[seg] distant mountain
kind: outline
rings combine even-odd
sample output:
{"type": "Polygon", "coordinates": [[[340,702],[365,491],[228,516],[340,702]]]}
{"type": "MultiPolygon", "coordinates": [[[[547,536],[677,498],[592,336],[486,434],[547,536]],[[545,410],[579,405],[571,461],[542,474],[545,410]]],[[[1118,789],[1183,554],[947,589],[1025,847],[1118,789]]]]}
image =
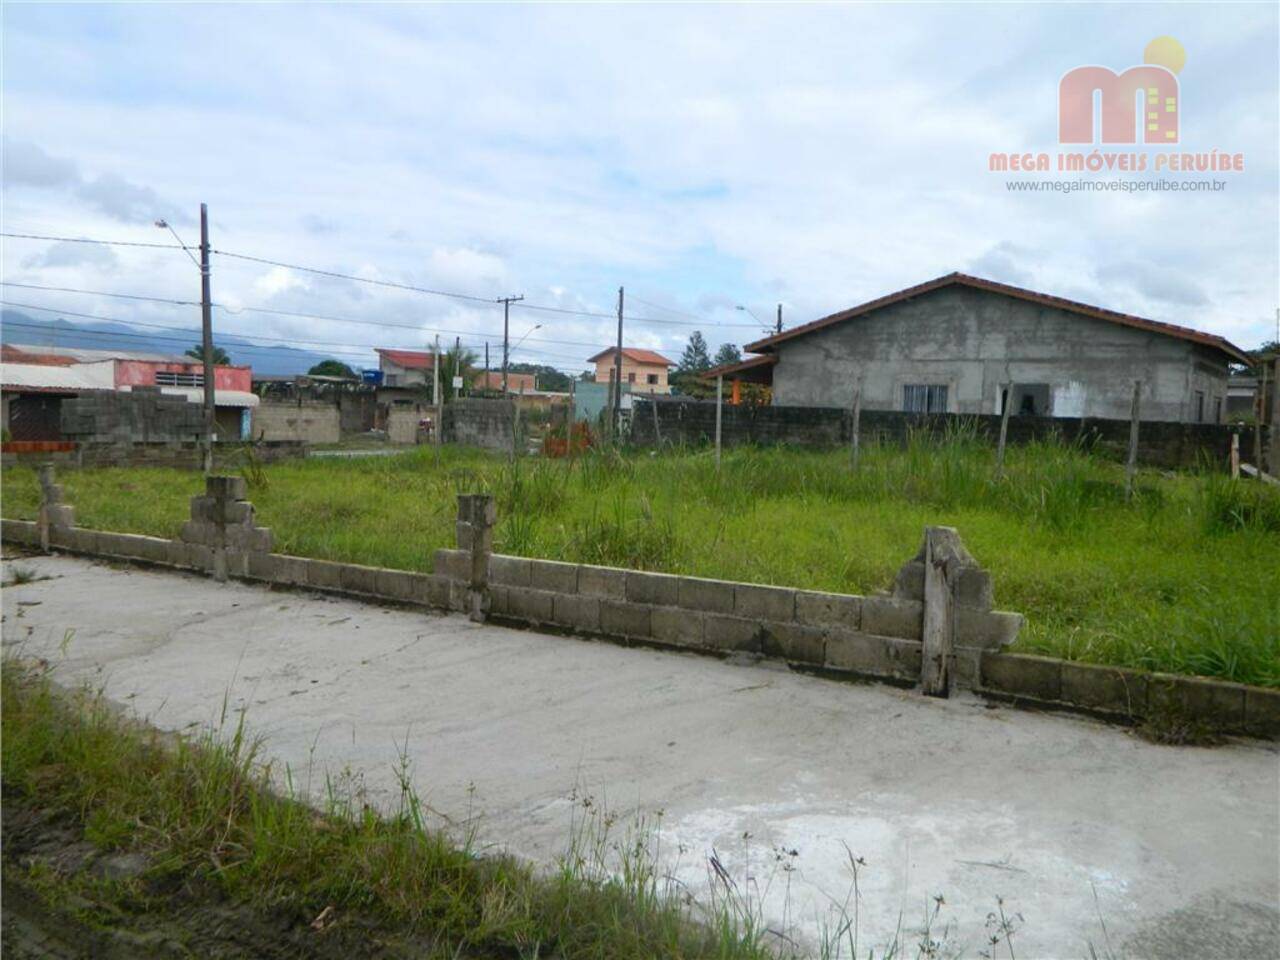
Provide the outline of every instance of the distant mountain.
{"type": "MultiPolygon", "coordinates": [[[[103,350],[118,349],[123,351],[180,355],[200,341],[196,330],[189,336],[170,330],[150,330],[109,321],[73,323],[61,318],[50,320],[36,318],[16,310],[0,309],[0,342],[16,345],[53,346],[103,350]]],[[[255,373],[267,375],[284,375],[302,373],[326,358],[327,354],[284,346],[264,346],[233,335],[215,335],[215,343],[226,350],[235,364],[252,366],[255,373]]],[[[351,358],[343,354],[339,359],[351,364],[351,358]]]]}

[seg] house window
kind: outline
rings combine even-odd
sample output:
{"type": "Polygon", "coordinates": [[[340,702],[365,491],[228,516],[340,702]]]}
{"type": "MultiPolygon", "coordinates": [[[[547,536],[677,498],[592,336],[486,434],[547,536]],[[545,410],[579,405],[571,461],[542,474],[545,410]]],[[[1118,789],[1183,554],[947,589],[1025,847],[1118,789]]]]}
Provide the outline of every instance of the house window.
{"type": "Polygon", "coordinates": [[[910,385],[904,385],[903,409],[907,412],[918,413],[945,413],[947,409],[948,386],[944,385],[910,385]]]}
{"type": "Polygon", "coordinates": [[[384,386],[393,387],[398,385],[398,375],[393,373],[387,373],[384,377],[384,386]]]}
{"type": "Polygon", "coordinates": [[[165,371],[155,371],[155,385],[160,386],[189,387],[202,387],[204,382],[202,374],[165,371]]]}
{"type": "Polygon", "coordinates": [[[1203,422],[1205,410],[1205,395],[1203,391],[1195,391],[1195,418],[1196,422],[1203,422]]]}
{"type": "Polygon", "coordinates": [[[636,374],[634,371],[628,373],[628,383],[636,383],[636,374]]]}
{"type": "Polygon", "coordinates": [[[657,385],[659,382],[659,375],[651,373],[647,375],[647,383],[651,385],[657,385]]]}

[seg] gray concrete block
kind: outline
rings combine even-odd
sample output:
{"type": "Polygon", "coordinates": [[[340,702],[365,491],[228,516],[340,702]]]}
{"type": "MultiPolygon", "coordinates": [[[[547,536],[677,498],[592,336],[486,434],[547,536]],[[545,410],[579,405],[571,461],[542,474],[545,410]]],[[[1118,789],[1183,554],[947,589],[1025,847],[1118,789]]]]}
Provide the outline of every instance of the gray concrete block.
{"type": "Polygon", "coordinates": [[[1021,614],[1002,611],[985,610],[957,605],[955,609],[955,645],[995,650],[1008,645],[1015,640],[1025,619],[1021,614]]]}
{"type": "Polygon", "coordinates": [[[183,542],[194,544],[211,545],[215,540],[214,529],[206,522],[199,520],[191,520],[184,523],[180,532],[180,538],[183,542]]]}
{"type": "Polygon", "coordinates": [[[254,553],[247,556],[247,576],[252,579],[270,582],[277,582],[278,559],[276,555],[268,553],[254,553]]]}
{"type": "Polygon", "coordinates": [[[993,589],[991,575],[980,567],[966,566],[959,570],[954,587],[954,596],[956,604],[990,611],[993,604],[993,589]]]}
{"type": "Polygon", "coordinates": [[[445,549],[439,549],[435,551],[433,563],[433,571],[436,575],[458,580],[469,580],[470,574],[471,556],[469,552],[445,549]]]}
{"type": "Polygon", "coordinates": [[[672,575],[637,571],[628,571],[626,577],[626,599],[630,602],[669,606],[675,606],[678,602],[679,582],[681,578],[672,575]]]}
{"type": "Polygon", "coordinates": [[[594,633],[600,632],[600,598],[564,593],[553,593],[552,620],[556,623],[581,632],[594,633]]]}
{"type": "Polygon", "coordinates": [[[305,586],[307,582],[307,559],[288,555],[276,554],[257,554],[261,556],[268,555],[274,558],[274,582],[284,584],[305,586]]]}
{"type": "Polygon", "coordinates": [[[570,563],[545,560],[531,560],[529,570],[529,586],[534,589],[545,590],[568,594],[577,593],[578,587],[578,565],[570,563]]]}
{"type": "Polygon", "coordinates": [[[1246,727],[1245,707],[1247,686],[1241,684],[1196,677],[1178,676],[1163,674],[1151,674],[1148,683],[1148,715],[1157,715],[1163,712],[1177,713],[1200,721],[1218,730],[1240,730],[1246,727]]]}
{"type": "Polygon", "coordinates": [[[1280,689],[1250,686],[1245,689],[1245,728],[1253,734],[1280,740],[1280,689]]]}
{"type": "Polygon", "coordinates": [[[626,599],[625,589],[626,571],[621,569],[583,565],[579,567],[578,580],[578,590],[579,594],[618,600],[626,599]]]}
{"type": "Polygon", "coordinates": [[[253,505],[247,501],[231,501],[218,501],[219,511],[218,520],[225,524],[239,525],[252,524],[254,515],[253,505]]]}
{"type": "Polygon", "coordinates": [[[756,620],[707,613],[704,617],[704,634],[706,646],[713,649],[725,651],[761,652],[763,639],[761,628],[756,620]]]}
{"type": "Polygon", "coordinates": [[[68,504],[50,504],[43,508],[49,524],[56,527],[70,527],[75,525],[74,507],[68,504]]]}
{"type": "Polygon", "coordinates": [[[900,568],[895,578],[892,590],[892,595],[897,598],[923,601],[924,595],[924,563],[920,561],[911,561],[900,568]]]}
{"type": "Polygon", "coordinates": [[[696,611],[725,614],[732,614],[734,610],[734,583],[730,582],[697,578],[681,577],[678,582],[677,601],[680,607],[696,611]]]}
{"type": "Polygon", "coordinates": [[[610,635],[647,639],[651,637],[651,606],[627,601],[601,600],[600,605],[600,632],[610,635]]]}
{"type": "Polygon", "coordinates": [[[168,564],[168,549],[169,541],[163,538],[149,537],[138,537],[134,547],[138,551],[136,555],[140,558],[153,563],[168,564]]]}
{"type": "Polygon", "coordinates": [[[306,584],[310,587],[333,590],[342,589],[342,569],[346,565],[323,560],[307,559],[306,564],[306,584]]]}
{"type": "Polygon", "coordinates": [[[189,544],[181,540],[169,540],[167,544],[167,562],[174,567],[186,568],[192,566],[189,544]]]}
{"type": "Polygon", "coordinates": [[[538,623],[553,622],[553,593],[522,587],[507,587],[506,614],[511,617],[538,623]]]}
{"type": "Polygon", "coordinates": [[[206,477],[206,496],[227,500],[243,500],[247,498],[247,483],[245,478],[237,476],[214,475],[206,477]]]}
{"type": "Polygon", "coordinates": [[[380,568],[361,565],[344,563],[339,565],[339,585],[342,590],[373,595],[377,595],[377,581],[380,568]]]}
{"type": "Polygon", "coordinates": [[[796,590],[787,588],[748,584],[735,584],[734,593],[734,612],[736,616],[756,619],[789,622],[795,619],[796,599],[796,590]]]}
{"type": "Polygon", "coordinates": [[[34,521],[4,519],[0,525],[0,535],[5,541],[22,544],[39,543],[39,535],[37,527],[34,521]]]}
{"type": "Polygon", "coordinates": [[[705,615],[699,611],[675,607],[654,607],[651,616],[651,635],[654,640],[676,646],[697,648],[705,646],[705,615]]]}
{"type": "Polygon", "coordinates": [[[861,606],[861,627],[864,632],[877,635],[920,641],[922,633],[923,603],[908,599],[883,596],[870,596],[863,598],[861,606]]]}
{"type": "Polygon", "coordinates": [[[193,496],[190,501],[189,517],[193,521],[207,523],[214,523],[218,521],[218,503],[215,499],[205,496],[193,496]]]}
{"type": "Polygon", "coordinates": [[[412,572],[383,568],[378,568],[375,578],[375,592],[379,596],[402,602],[415,602],[422,591],[418,581],[423,575],[412,572]]]}
{"type": "Polygon", "coordinates": [[[798,623],[815,626],[834,626],[857,631],[861,626],[862,597],[858,596],[806,591],[796,591],[796,611],[795,618],[798,623]]]}
{"type": "Polygon", "coordinates": [[[431,607],[446,610],[450,608],[450,588],[453,581],[440,575],[424,575],[423,585],[424,595],[421,601],[431,607]]]}
{"type": "Polygon", "coordinates": [[[862,674],[914,680],[919,677],[921,661],[921,644],[917,641],[904,640],[841,629],[829,629],[826,634],[825,665],[833,669],[851,671],[862,674]]]}
{"type": "Polygon", "coordinates": [[[185,544],[188,560],[188,566],[193,569],[207,572],[213,570],[214,560],[214,552],[212,548],[201,544],[185,544]]]}
{"type": "Polygon", "coordinates": [[[766,621],[760,624],[763,632],[761,652],[766,656],[795,662],[819,665],[825,661],[826,634],[824,628],[793,623],[766,621]]]}
{"type": "MultiPolygon", "coordinates": [[[[492,583],[520,587],[528,587],[531,583],[531,570],[533,561],[528,558],[496,554],[490,556],[489,578],[492,583]]],[[[469,578],[469,556],[463,579],[469,578]]]]}
{"type": "Polygon", "coordinates": [[[981,664],[982,688],[1011,695],[1055,702],[1061,698],[1061,681],[1063,661],[1052,658],[1015,654],[985,652],[981,664]]]}
{"type": "Polygon", "coordinates": [[[1147,708],[1147,675],[1142,672],[1104,665],[1065,661],[1061,665],[1061,679],[1060,700],[1083,707],[1134,717],[1144,716],[1147,708]]]}

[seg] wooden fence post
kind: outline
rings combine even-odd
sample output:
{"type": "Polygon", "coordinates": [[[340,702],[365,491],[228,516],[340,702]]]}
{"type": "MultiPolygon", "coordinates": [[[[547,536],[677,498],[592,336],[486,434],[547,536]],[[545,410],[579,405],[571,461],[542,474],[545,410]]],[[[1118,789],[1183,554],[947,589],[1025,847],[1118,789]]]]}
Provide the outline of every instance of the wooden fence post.
{"type": "Polygon", "coordinates": [[[489,588],[489,566],[492,553],[493,527],[496,521],[496,507],[493,494],[463,494],[458,496],[458,518],[456,526],[458,548],[470,551],[470,566],[468,582],[467,609],[469,618],[475,622],[484,622],[487,618],[491,603],[489,588]]]}
{"type": "Polygon", "coordinates": [[[719,473],[721,461],[722,421],[723,375],[717,375],[716,384],[716,405],[715,428],[715,470],[719,473]]]}
{"type": "Polygon", "coordinates": [[[1130,433],[1128,455],[1126,467],[1126,500],[1132,499],[1133,494],[1139,436],[1140,410],[1140,401],[1142,380],[1135,380],[1131,411],[1130,433]]]}
{"type": "Polygon", "coordinates": [[[949,694],[955,625],[953,577],[956,573],[955,565],[951,561],[956,555],[950,544],[956,536],[954,529],[941,527],[926,527],[925,536],[921,681],[923,694],[946,698],[949,694]]]}
{"type": "Polygon", "coordinates": [[[996,460],[996,479],[1000,479],[1003,475],[1003,467],[1007,436],[1008,424],[1010,415],[1013,383],[1009,382],[1001,386],[1002,410],[996,460]]]}

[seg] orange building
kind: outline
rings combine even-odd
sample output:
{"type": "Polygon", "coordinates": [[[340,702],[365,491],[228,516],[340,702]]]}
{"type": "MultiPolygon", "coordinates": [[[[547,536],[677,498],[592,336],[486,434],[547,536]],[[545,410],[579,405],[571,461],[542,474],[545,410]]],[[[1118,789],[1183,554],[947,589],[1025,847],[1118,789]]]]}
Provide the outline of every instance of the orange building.
{"type": "MultiPolygon", "coordinates": [[[[668,369],[674,365],[670,360],[653,351],[625,346],[622,350],[622,382],[630,385],[631,393],[669,394],[668,369]]],[[[610,376],[615,367],[616,347],[611,347],[588,359],[596,364],[596,383],[610,383],[610,376]]]]}

